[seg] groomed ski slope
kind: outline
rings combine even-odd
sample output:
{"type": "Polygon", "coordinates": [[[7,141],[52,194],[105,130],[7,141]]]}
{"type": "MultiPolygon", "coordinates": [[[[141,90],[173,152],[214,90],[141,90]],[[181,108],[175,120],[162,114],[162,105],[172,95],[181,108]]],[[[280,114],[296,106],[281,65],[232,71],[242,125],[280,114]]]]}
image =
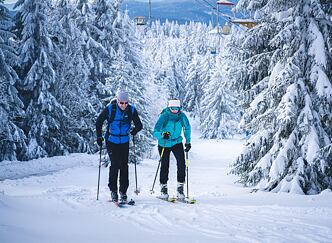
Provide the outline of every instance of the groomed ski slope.
{"type": "MultiPolygon", "coordinates": [[[[260,192],[250,193],[251,189],[233,183],[237,179],[232,175],[227,175],[230,163],[242,149],[245,140],[238,139],[219,141],[199,139],[199,132],[194,128],[192,146],[190,153],[189,168],[190,195],[197,199],[197,204],[193,205],[178,203],[172,204],[155,198],[159,191],[159,184],[155,185],[156,193],[151,196],[150,192],[158,162],[157,154],[154,150],[155,160],[145,160],[138,167],[138,179],[141,192],[137,197],[133,192],[135,189],[134,166],[130,164],[130,179],[129,198],[136,200],[136,205],[119,208],[108,201],[110,197],[107,185],[108,177],[108,169],[102,167],[100,200],[96,202],[96,195],[99,155],[74,154],[67,156],[36,160],[27,162],[7,162],[0,164],[0,236],[0,243],[40,243],[51,242],[107,243],[126,242],[162,243],[179,242],[183,243],[240,242],[332,242],[332,193],[328,189],[319,195],[309,196],[260,192]]],[[[170,172],[169,191],[171,195],[175,195],[176,187],[176,164],[172,158],[170,172]]]]}

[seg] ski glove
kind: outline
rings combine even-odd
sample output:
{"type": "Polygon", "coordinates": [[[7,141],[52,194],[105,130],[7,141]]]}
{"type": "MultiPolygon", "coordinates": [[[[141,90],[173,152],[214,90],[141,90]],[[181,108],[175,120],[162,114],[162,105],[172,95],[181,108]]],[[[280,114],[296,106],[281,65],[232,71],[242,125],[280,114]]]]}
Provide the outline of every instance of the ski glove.
{"type": "Polygon", "coordinates": [[[183,151],[188,152],[189,152],[189,151],[191,148],[191,143],[186,143],[185,146],[185,150],[183,151]]]}
{"type": "Polygon", "coordinates": [[[101,147],[102,147],[104,139],[103,137],[98,137],[97,140],[97,144],[101,147]]]}
{"type": "Polygon", "coordinates": [[[162,136],[164,140],[165,139],[166,140],[170,138],[170,132],[163,132],[162,136]]]}
{"type": "Polygon", "coordinates": [[[133,128],[130,132],[131,135],[134,136],[139,132],[135,129],[137,128],[133,128]]]}

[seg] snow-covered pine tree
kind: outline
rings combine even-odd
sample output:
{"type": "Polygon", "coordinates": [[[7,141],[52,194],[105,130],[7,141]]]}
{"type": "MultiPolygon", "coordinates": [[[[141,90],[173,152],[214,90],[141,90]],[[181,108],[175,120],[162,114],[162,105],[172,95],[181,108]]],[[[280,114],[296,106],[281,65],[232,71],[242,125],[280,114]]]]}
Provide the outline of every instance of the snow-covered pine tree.
{"type": "Polygon", "coordinates": [[[189,64],[186,72],[185,81],[185,90],[186,94],[184,99],[183,104],[184,109],[190,112],[192,112],[193,117],[200,114],[200,101],[203,94],[202,86],[201,84],[199,68],[200,66],[200,57],[196,54],[193,58],[191,62],[189,64]]]}
{"type": "Polygon", "coordinates": [[[176,64],[174,58],[176,58],[174,54],[170,53],[173,51],[171,47],[166,43],[165,49],[164,52],[161,52],[161,59],[162,65],[156,70],[157,72],[156,74],[157,82],[164,86],[165,86],[165,90],[167,94],[167,97],[172,98],[180,98],[180,92],[179,79],[176,75],[175,70],[175,66],[176,64]]]}
{"type": "Polygon", "coordinates": [[[97,38],[96,33],[98,33],[98,29],[95,25],[95,15],[90,4],[88,0],[76,0],[75,6],[75,10],[73,13],[72,18],[75,19],[75,23],[83,39],[83,47],[82,45],[84,62],[85,62],[89,70],[89,75],[88,84],[89,89],[87,90],[89,99],[92,106],[97,112],[103,109],[102,99],[107,97],[109,93],[106,91],[105,86],[104,79],[100,80],[104,70],[103,66],[103,62],[99,60],[105,60],[104,57],[108,55],[107,50],[98,42],[93,38],[97,38]]]}
{"type": "Polygon", "coordinates": [[[200,126],[202,137],[205,138],[219,139],[230,138],[238,132],[238,124],[240,117],[239,109],[236,105],[236,99],[231,89],[229,81],[225,75],[229,70],[229,60],[227,60],[219,53],[216,59],[216,65],[212,72],[211,80],[204,85],[204,95],[201,102],[201,124],[200,126]]]}
{"type": "Polygon", "coordinates": [[[56,3],[52,12],[51,25],[52,40],[59,57],[56,67],[56,80],[55,97],[65,109],[68,119],[64,121],[67,132],[66,136],[62,138],[67,147],[70,152],[90,152],[94,150],[93,145],[95,141],[95,126],[94,122],[97,113],[93,104],[99,103],[95,96],[89,97],[88,92],[90,90],[89,75],[89,68],[84,59],[84,48],[85,42],[81,32],[76,25],[75,13],[75,6],[71,4],[69,0],[58,0],[56,3]]]}
{"type": "MultiPolygon", "coordinates": [[[[332,30],[332,5],[331,1],[322,0],[320,1],[322,10],[326,14],[320,14],[326,18],[319,19],[323,22],[317,24],[320,28],[322,36],[319,35],[319,31],[312,38],[316,38],[315,37],[319,40],[313,43],[313,45],[320,41],[324,41],[327,43],[324,45],[327,55],[327,60],[321,64],[318,60],[314,65],[313,72],[317,67],[317,77],[314,76],[314,81],[316,81],[316,87],[321,92],[318,92],[319,98],[318,102],[316,104],[320,104],[319,111],[321,120],[324,129],[327,133],[331,141],[332,139],[332,126],[331,109],[331,91],[329,91],[328,92],[329,86],[331,90],[332,76],[332,59],[331,55],[332,51],[332,40],[331,36],[332,30]],[[323,73],[320,77],[321,72],[320,69],[324,69],[323,70],[327,76],[325,78],[323,73]],[[324,20],[324,19],[329,19],[329,25],[324,20]]],[[[328,145],[322,148],[315,159],[314,164],[315,178],[315,184],[319,185],[319,189],[332,188],[332,143],[328,144],[328,145]]],[[[312,56],[315,56],[315,48],[312,48],[311,53],[312,56]]],[[[317,56],[315,59],[319,57],[320,54],[316,54],[317,56]]],[[[317,5],[313,7],[317,10],[317,5]]],[[[312,31],[315,32],[315,29],[312,31]]]]}
{"type": "Polygon", "coordinates": [[[99,91],[97,96],[101,99],[108,99],[110,95],[110,90],[105,87],[106,81],[107,78],[113,75],[110,70],[111,68],[112,62],[116,54],[115,46],[116,44],[114,37],[115,33],[113,25],[118,13],[120,5],[121,0],[114,1],[108,0],[95,0],[92,5],[94,12],[94,20],[93,24],[91,28],[91,43],[94,43],[93,48],[90,48],[90,53],[94,63],[93,67],[91,70],[91,77],[93,77],[94,82],[98,83],[97,87],[99,91]]]}
{"type": "Polygon", "coordinates": [[[185,84],[185,92],[186,92],[183,104],[185,110],[191,111],[193,116],[201,117],[201,109],[200,105],[201,99],[203,95],[203,85],[206,81],[208,73],[207,71],[208,69],[206,65],[208,64],[206,56],[209,55],[207,41],[208,32],[208,28],[205,24],[197,23],[190,23],[187,30],[187,36],[188,44],[186,44],[187,54],[189,57],[185,76],[184,80],[185,84]]]}
{"type": "Polygon", "coordinates": [[[20,62],[17,68],[21,81],[18,85],[19,90],[26,108],[26,116],[24,122],[24,130],[27,136],[27,140],[28,148],[25,159],[30,159],[47,156],[61,155],[67,152],[67,150],[61,141],[66,132],[61,123],[66,117],[63,107],[59,103],[54,96],[55,78],[55,73],[52,62],[56,60],[52,42],[49,36],[49,28],[48,24],[50,9],[50,0],[19,0],[14,7],[20,7],[17,14],[17,28],[19,47],[19,54],[20,62]]]}
{"type": "Polygon", "coordinates": [[[245,149],[234,164],[232,172],[240,176],[240,182],[249,186],[256,186],[260,189],[276,192],[309,193],[316,193],[327,188],[332,188],[331,165],[331,137],[332,117],[331,54],[331,17],[325,13],[322,4],[319,0],[299,0],[281,1],[277,0],[254,2],[247,0],[239,0],[238,7],[254,13],[256,18],[260,18],[260,24],[248,32],[241,41],[243,55],[238,67],[242,74],[241,84],[250,96],[248,105],[242,120],[243,126],[251,130],[253,134],[245,149]]]}
{"type": "Polygon", "coordinates": [[[10,39],[14,38],[14,34],[9,31],[13,25],[13,20],[10,18],[8,9],[3,4],[3,0],[0,0],[0,161],[7,160],[13,160],[20,159],[26,150],[25,137],[24,132],[17,126],[24,116],[23,105],[22,101],[19,99],[17,90],[16,90],[15,85],[19,78],[18,77],[13,67],[17,65],[18,59],[14,47],[11,42],[10,39]]]}

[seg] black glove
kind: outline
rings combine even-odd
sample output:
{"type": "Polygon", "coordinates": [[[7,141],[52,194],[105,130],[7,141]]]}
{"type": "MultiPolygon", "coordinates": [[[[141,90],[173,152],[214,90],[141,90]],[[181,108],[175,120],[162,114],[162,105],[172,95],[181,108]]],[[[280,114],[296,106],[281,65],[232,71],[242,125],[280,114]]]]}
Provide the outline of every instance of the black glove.
{"type": "Polygon", "coordinates": [[[191,148],[191,143],[186,143],[185,146],[185,150],[183,151],[188,152],[189,152],[189,151],[191,148]]]}
{"type": "Polygon", "coordinates": [[[98,137],[97,140],[97,144],[101,147],[102,147],[104,139],[103,137],[98,137]]]}
{"type": "Polygon", "coordinates": [[[162,136],[164,140],[165,139],[166,140],[170,138],[170,132],[163,132],[162,136]]]}
{"type": "Polygon", "coordinates": [[[136,129],[137,128],[133,128],[130,132],[130,134],[134,136],[138,133],[136,129]]]}

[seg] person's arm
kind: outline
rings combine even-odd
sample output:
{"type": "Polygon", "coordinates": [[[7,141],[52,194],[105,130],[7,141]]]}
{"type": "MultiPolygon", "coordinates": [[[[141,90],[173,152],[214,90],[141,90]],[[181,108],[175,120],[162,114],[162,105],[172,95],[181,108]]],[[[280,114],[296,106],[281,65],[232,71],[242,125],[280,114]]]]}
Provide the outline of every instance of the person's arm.
{"type": "Polygon", "coordinates": [[[184,128],[183,126],[184,135],[186,140],[187,145],[188,144],[191,143],[191,127],[189,121],[187,117],[183,112],[182,115],[182,119],[184,128]]]}
{"type": "Polygon", "coordinates": [[[105,120],[107,120],[109,112],[108,111],[108,107],[106,107],[100,114],[97,119],[96,124],[96,130],[97,138],[100,137],[102,137],[102,127],[105,120]]]}
{"type": "Polygon", "coordinates": [[[134,108],[133,116],[132,118],[134,125],[135,126],[131,132],[132,135],[136,135],[138,132],[142,130],[143,126],[138,114],[137,110],[134,108]]]}
{"type": "Polygon", "coordinates": [[[162,131],[165,118],[165,114],[161,114],[156,124],[155,125],[153,133],[154,138],[158,139],[158,140],[162,138],[162,133],[165,131],[162,131]]]}

